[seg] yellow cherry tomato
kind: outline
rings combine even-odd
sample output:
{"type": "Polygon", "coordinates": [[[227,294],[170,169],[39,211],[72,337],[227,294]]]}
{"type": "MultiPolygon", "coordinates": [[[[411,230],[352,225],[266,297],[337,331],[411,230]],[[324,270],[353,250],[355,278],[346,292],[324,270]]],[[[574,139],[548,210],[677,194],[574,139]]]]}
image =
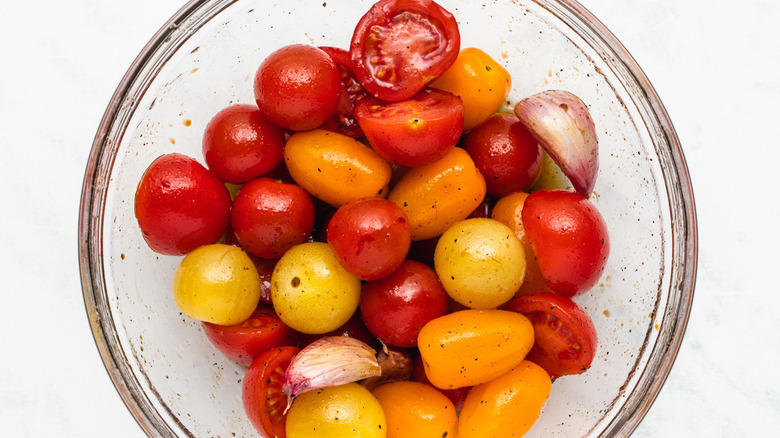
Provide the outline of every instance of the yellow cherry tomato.
{"type": "Polygon", "coordinates": [[[440,238],[435,249],[434,260],[435,270],[447,294],[457,302],[467,307],[477,309],[489,309],[498,307],[511,299],[521,286],[525,273],[525,252],[520,241],[510,228],[496,220],[485,218],[473,218],[459,222],[448,229],[440,238]]]}
{"type": "Polygon", "coordinates": [[[485,180],[466,151],[456,146],[445,157],[431,164],[410,169],[399,180],[389,194],[388,199],[400,207],[406,214],[412,228],[412,240],[422,240],[441,235],[445,230],[455,223],[468,217],[484,198],[486,191],[485,180]]]}
{"type": "Polygon", "coordinates": [[[175,303],[187,317],[220,325],[232,325],[241,323],[248,319],[257,307],[260,298],[261,284],[258,272],[249,256],[238,247],[221,244],[212,244],[199,247],[191,252],[182,260],[175,273],[173,283],[173,294],[175,303]]]}
{"type": "Polygon", "coordinates": [[[525,276],[522,284],[515,296],[519,296],[546,290],[549,290],[542,275],[532,246],[529,239],[526,234],[523,226],[521,213],[525,200],[528,196],[528,193],[522,192],[516,192],[500,198],[494,205],[491,215],[492,219],[499,221],[510,228],[520,240],[525,252],[526,268],[525,276]]]}
{"type": "Polygon", "coordinates": [[[327,387],[303,393],[296,397],[287,413],[285,430],[287,438],[341,438],[345,437],[364,438],[386,438],[387,427],[384,413],[380,404],[377,400],[367,389],[356,383],[350,383],[343,385],[327,387]]]}
{"type": "Polygon", "coordinates": [[[321,334],[334,330],[347,322],[357,309],[361,287],[360,280],[345,270],[338,261],[328,244],[319,242],[308,242],[296,246],[287,251],[277,263],[271,277],[271,297],[275,311],[285,324],[297,331],[309,334],[321,334]]]}
{"type": "Polygon", "coordinates": [[[458,438],[504,438],[521,437],[531,428],[537,419],[544,404],[550,395],[551,387],[550,377],[543,368],[529,361],[524,361],[505,374],[491,381],[472,388],[465,399],[460,416],[458,432],[458,438]]]}
{"type": "Polygon", "coordinates": [[[318,129],[293,134],[286,143],[284,154],[285,162],[292,178],[302,187],[314,196],[334,206],[339,206],[351,200],[368,197],[385,196],[391,175],[391,168],[389,163],[364,144],[350,137],[333,132],[318,129]]]}
{"type": "Polygon", "coordinates": [[[451,389],[485,383],[507,372],[523,360],[533,345],[534,341],[533,327],[528,319],[520,313],[502,310],[479,310],[469,309],[456,312],[434,319],[423,326],[418,335],[418,346],[426,374],[433,385],[442,389],[451,389]]]}
{"type": "Polygon", "coordinates": [[[387,438],[430,438],[455,437],[457,432],[457,416],[454,404],[442,393],[430,385],[423,383],[408,381],[396,381],[376,387],[372,392],[382,406],[387,422],[387,438]]]}
{"type": "Polygon", "coordinates": [[[448,70],[432,83],[431,87],[451,92],[462,99],[464,107],[464,132],[469,130],[486,120],[497,111],[506,98],[511,88],[511,78],[509,72],[484,52],[476,48],[466,48],[460,52],[455,62],[448,70]]]}

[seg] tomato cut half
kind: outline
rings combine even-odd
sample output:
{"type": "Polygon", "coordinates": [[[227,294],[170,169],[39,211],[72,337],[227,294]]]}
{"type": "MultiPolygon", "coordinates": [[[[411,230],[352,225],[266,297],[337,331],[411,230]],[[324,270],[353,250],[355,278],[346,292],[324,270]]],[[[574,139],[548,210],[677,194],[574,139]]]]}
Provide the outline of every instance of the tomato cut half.
{"type": "Polygon", "coordinates": [[[250,366],[254,359],[266,351],[274,347],[290,345],[297,345],[299,333],[290,328],[282,322],[270,305],[260,304],[246,322],[236,325],[226,326],[203,322],[203,329],[210,341],[229,359],[244,366],[250,366]]]}
{"type": "Polygon", "coordinates": [[[362,137],[363,133],[354,116],[354,110],[356,102],[368,96],[368,94],[355,76],[349,52],[343,49],[334,47],[324,46],[319,48],[327,53],[336,64],[340,75],[340,92],[339,101],[336,112],[327,119],[320,128],[340,133],[356,139],[362,137]]]}
{"type": "Polygon", "coordinates": [[[282,391],[282,387],[285,373],[292,359],[299,350],[294,347],[286,346],[271,349],[260,355],[249,368],[243,381],[242,394],[243,405],[247,415],[254,426],[262,436],[281,438],[286,438],[285,428],[287,397],[282,391]]]}
{"type": "Polygon", "coordinates": [[[399,102],[386,102],[370,97],[358,102],[355,109],[355,115],[372,148],[381,156],[392,163],[408,167],[416,167],[432,163],[445,156],[456,144],[462,132],[464,111],[461,99],[453,94],[448,92],[430,88],[426,88],[410,98],[399,102]]]}
{"type": "Polygon", "coordinates": [[[449,68],[455,61],[460,49],[460,36],[457,23],[452,14],[431,0],[380,0],[358,22],[351,41],[350,52],[356,76],[368,92],[380,99],[391,101],[400,101],[413,96],[449,68]]]}
{"type": "Polygon", "coordinates": [[[531,322],[534,328],[535,343],[526,358],[544,368],[550,376],[556,378],[565,375],[581,374],[589,368],[594,358],[597,347],[597,337],[595,327],[590,317],[582,308],[569,298],[550,292],[538,292],[517,298],[507,304],[504,308],[524,314],[531,322]]]}

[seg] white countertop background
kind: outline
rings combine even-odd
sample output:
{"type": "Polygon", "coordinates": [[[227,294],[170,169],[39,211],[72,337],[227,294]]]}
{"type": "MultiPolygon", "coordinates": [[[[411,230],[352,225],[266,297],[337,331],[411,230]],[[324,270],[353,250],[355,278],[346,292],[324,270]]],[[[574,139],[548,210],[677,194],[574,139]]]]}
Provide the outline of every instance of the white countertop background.
{"type": "MultiPolygon", "coordinates": [[[[674,122],[685,151],[693,181],[699,221],[699,269],[693,309],[684,343],[670,376],[653,407],[634,435],[638,437],[776,437],[780,428],[780,287],[777,276],[780,271],[780,207],[778,162],[780,151],[780,3],[772,0],[683,0],[581,0],[627,47],[653,83],[674,122]]],[[[77,259],[77,219],[81,184],[90,147],[102,114],[121,77],[148,40],[184,2],[180,0],[138,0],[134,2],[73,0],[68,2],[45,0],[33,2],[5,2],[0,15],[0,367],[0,437],[144,437],[113,388],[93,342],[83,305],[77,259]]]]}

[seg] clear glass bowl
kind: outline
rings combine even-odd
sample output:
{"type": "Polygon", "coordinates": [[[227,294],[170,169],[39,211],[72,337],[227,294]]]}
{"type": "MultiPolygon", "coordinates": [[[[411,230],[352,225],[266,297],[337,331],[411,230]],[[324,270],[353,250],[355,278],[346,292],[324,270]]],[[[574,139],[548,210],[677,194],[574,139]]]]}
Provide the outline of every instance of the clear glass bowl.
{"type": "MultiPolygon", "coordinates": [[[[95,341],[118,392],[146,434],[155,437],[258,436],[242,411],[240,386],[245,369],[224,359],[209,343],[197,323],[182,316],[172,300],[171,279],[180,258],[156,255],[146,247],[133,215],[133,194],[144,169],[159,155],[176,150],[201,160],[201,135],[206,122],[220,109],[235,102],[253,103],[252,78],[261,60],[274,49],[294,42],[347,47],[354,25],[373,2],[349,0],[267,2],[256,0],[191,0],[152,38],[121,81],[100,124],[87,165],[81,201],[79,252],[84,299],[95,341]]],[[[613,247],[607,270],[596,289],[577,299],[595,321],[600,345],[593,366],[585,375],[560,378],[529,437],[624,436],[630,434],[645,415],[667,377],[681,343],[692,304],[697,254],[695,207],[689,176],[678,138],[658,96],[630,54],[602,24],[579,4],[570,0],[440,0],[459,19],[464,47],[481,47],[513,73],[512,102],[543,89],[567,89],[589,104],[600,138],[600,172],[592,199],[606,219],[613,247]]]]}

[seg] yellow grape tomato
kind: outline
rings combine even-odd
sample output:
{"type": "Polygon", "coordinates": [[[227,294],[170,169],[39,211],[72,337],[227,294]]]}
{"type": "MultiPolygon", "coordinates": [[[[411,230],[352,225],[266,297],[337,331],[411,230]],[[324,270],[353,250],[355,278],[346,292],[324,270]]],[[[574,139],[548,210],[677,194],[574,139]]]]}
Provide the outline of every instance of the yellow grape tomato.
{"type": "Polygon", "coordinates": [[[199,247],[191,252],[182,260],[175,273],[173,284],[173,295],[176,304],[185,315],[191,318],[220,325],[233,325],[241,323],[248,319],[257,307],[260,298],[261,284],[258,272],[249,256],[238,247],[221,244],[212,244],[199,247]]]}
{"type": "Polygon", "coordinates": [[[271,279],[271,297],[275,311],[285,324],[300,332],[310,334],[321,334],[334,330],[347,322],[357,309],[361,287],[360,280],[345,270],[338,261],[328,244],[319,242],[308,242],[296,246],[287,251],[276,264],[271,279]]]}
{"type": "Polygon", "coordinates": [[[386,420],[382,407],[375,397],[364,387],[356,383],[350,383],[343,385],[327,387],[306,392],[296,396],[287,414],[285,431],[287,438],[341,438],[345,437],[366,438],[385,438],[387,429],[386,420]]]}
{"type": "Polygon", "coordinates": [[[510,228],[496,220],[485,218],[472,218],[460,222],[451,227],[442,235],[437,244],[434,255],[435,269],[445,290],[452,299],[469,308],[484,309],[495,308],[505,303],[513,297],[522,284],[525,273],[525,251],[520,241],[510,228]]]}

